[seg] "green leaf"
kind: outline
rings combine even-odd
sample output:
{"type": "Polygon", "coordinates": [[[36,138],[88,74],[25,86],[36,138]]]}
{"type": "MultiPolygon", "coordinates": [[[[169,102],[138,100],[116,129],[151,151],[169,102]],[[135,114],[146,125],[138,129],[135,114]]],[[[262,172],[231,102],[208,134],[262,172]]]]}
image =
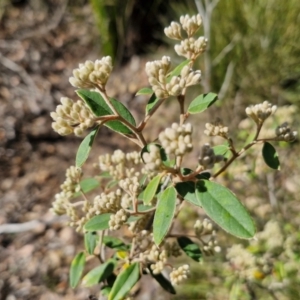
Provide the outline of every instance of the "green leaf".
{"type": "Polygon", "coordinates": [[[154,218],[153,223],[153,235],[155,244],[158,245],[160,244],[167,233],[172,223],[175,211],[176,205],[176,198],[177,194],[175,188],[172,186],[170,186],[159,195],[158,200],[157,207],[154,218]]]}
{"type": "Polygon", "coordinates": [[[153,274],[153,272],[151,268],[149,266],[148,270],[149,270],[151,275],[160,285],[163,289],[172,294],[176,294],[176,291],[168,279],[165,278],[161,273],[157,274],[153,274]]]}
{"type": "Polygon", "coordinates": [[[98,187],[100,186],[99,181],[94,178],[85,178],[87,179],[83,179],[80,183],[81,190],[85,193],[87,193],[93,190],[98,187]]]}
{"type": "Polygon", "coordinates": [[[108,224],[110,219],[111,213],[106,213],[99,215],[95,216],[88,221],[84,226],[84,230],[89,231],[91,231],[104,230],[109,228],[109,224],[108,224]]]}
{"type": "Polygon", "coordinates": [[[186,254],[194,260],[198,262],[201,262],[202,260],[202,253],[198,245],[198,244],[195,243],[190,239],[184,236],[180,237],[178,237],[177,240],[180,247],[186,254]]]}
{"type": "Polygon", "coordinates": [[[104,236],[103,239],[103,243],[108,247],[113,249],[124,250],[128,250],[128,245],[127,245],[122,241],[119,239],[115,237],[108,236],[104,236]]]}
{"type": "Polygon", "coordinates": [[[146,87],[147,88],[143,88],[139,90],[136,94],[136,96],[140,95],[144,95],[153,94],[153,92],[152,88],[146,87]]]}
{"type": "Polygon", "coordinates": [[[160,99],[156,97],[155,93],[153,93],[148,101],[147,106],[146,104],[145,112],[147,116],[152,109],[159,101],[160,99]]]}
{"type": "Polygon", "coordinates": [[[202,207],[201,202],[197,197],[196,193],[195,182],[189,181],[185,181],[187,182],[183,182],[177,183],[175,187],[179,195],[181,196],[187,201],[197,206],[202,207]]]}
{"type": "Polygon", "coordinates": [[[91,150],[93,143],[97,134],[98,130],[101,127],[99,126],[98,126],[92,130],[83,140],[80,145],[77,151],[75,163],[76,165],[76,167],[81,167],[87,159],[91,150]]]}
{"type": "Polygon", "coordinates": [[[109,275],[113,273],[116,263],[116,261],[111,259],[93,269],[84,276],[82,280],[82,284],[86,287],[90,287],[99,283],[106,279],[109,275]]]}
{"type": "Polygon", "coordinates": [[[85,264],[85,255],[83,252],[79,252],[72,261],[70,269],[70,275],[69,279],[70,285],[72,288],[75,288],[78,284],[82,274],[85,264]]]}
{"type": "Polygon", "coordinates": [[[124,298],[130,291],[139,279],[140,276],[139,271],[139,265],[138,263],[134,263],[130,265],[118,275],[116,280],[115,281],[111,291],[109,295],[108,300],[120,300],[124,298]]]}
{"type": "Polygon", "coordinates": [[[280,170],[280,164],[278,156],[278,154],[272,144],[265,142],[263,146],[262,151],[263,158],[266,164],[271,168],[276,170],[280,170]]]}
{"type": "Polygon", "coordinates": [[[205,180],[201,180],[196,183],[196,194],[198,199],[207,215],[222,228],[229,233],[240,238],[248,239],[253,237],[255,233],[255,227],[253,221],[249,215],[248,211],[245,208],[232,192],[230,190],[219,184],[211,181],[205,180]]]}
{"type": "Polygon", "coordinates": [[[151,180],[145,189],[144,192],[143,197],[144,195],[143,201],[145,205],[149,204],[152,200],[157,192],[159,184],[161,180],[162,176],[162,174],[158,174],[151,180]]]}
{"type": "Polygon", "coordinates": [[[194,114],[199,113],[204,111],[215,102],[218,98],[217,94],[211,93],[207,93],[209,94],[202,94],[197,97],[191,102],[189,106],[188,111],[190,114],[194,114]]]}
{"type": "Polygon", "coordinates": [[[86,232],[84,235],[84,239],[85,249],[87,250],[88,254],[92,255],[97,244],[98,238],[98,237],[97,233],[93,231],[89,232],[86,232]]]}
{"type": "MultiPolygon", "coordinates": [[[[90,108],[95,115],[99,117],[109,115],[114,115],[114,114],[103,98],[99,92],[92,91],[81,89],[76,91],[77,93],[85,102],[90,108]]],[[[134,126],[136,126],[135,120],[129,110],[120,102],[113,98],[109,98],[112,105],[116,110],[119,114],[121,116],[127,121],[134,126]]],[[[129,134],[133,132],[124,124],[117,120],[113,120],[105,123],[104,125],[117,132],[124,134],[129,134]]]]}
{"type": "Polygon", "coordinates": [[[230,154],[228,143],[226,142],[225,144],[214,146],[213,149],[215,155],[222,155],[227,158],[231,155],[230,154]]]}
{"type": "Polygon", "coordinates": [[[110,292],[111,292],[111,287],[109,286],[104,286],[102,287],[100,292],[103,296],[108,297],[110,292]]]}
{"type": "Polygon", "coordinates": [[[189,60],[186,60],[181,63],[170,72],[167,76],[170,80],[173,76],[177,76],[180,75],[181,71],[185,66],[189,64],[191,60],[187,59],[189,60]]]}
{"type": "MultiPolygon", "coordinates": [[[[200,173],[196,175],[195,174],[195,178],[200,179],[209,179],[211,176],[212,175],[208,172],[202,172],[200,173]]],[[[185,176],[190,174],[194,171],[188,168],[181,168],[181,171],[182,175],[183,175],[185,176]]]]}

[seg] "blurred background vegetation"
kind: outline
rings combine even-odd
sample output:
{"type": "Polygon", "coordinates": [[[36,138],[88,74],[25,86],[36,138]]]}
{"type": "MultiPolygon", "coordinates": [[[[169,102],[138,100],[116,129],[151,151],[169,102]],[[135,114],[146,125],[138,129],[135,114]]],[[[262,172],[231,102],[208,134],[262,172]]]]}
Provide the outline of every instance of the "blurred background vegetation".
{"type": "MultiPolygon", "coordinates": [[[[210,80],[211,91],[220,91],[227,72],[230,72],[226,92],[221,95],[228,98],[242,97],[247,103],[260,101],[266,99],[275,100],[278,104],[293,103],[297,104],[299,99],[300,83],[300,2],[296,0],[284,1],[278,0],[250,1],[228,0],[211,1],[157,0],[144,2],[132,0],[121,1],[111,0],[90,0],[94,13],[102,47],[103,54],[112,55],[118,62],[122,62],[135,54],[143,54],[156,51],[155,46],[170,43],[163,35],[163,28],[173,20],[178,20],[181,14],[192,14],[197,13],[197,3],[203,2],[204,11],[208,11],[213,2],[215,5],[210,17],[210,48],[208,54],[210,56],[212,72],[210,80]]],[[[198,62],[205,75],[203,63],[198,62]]]]}

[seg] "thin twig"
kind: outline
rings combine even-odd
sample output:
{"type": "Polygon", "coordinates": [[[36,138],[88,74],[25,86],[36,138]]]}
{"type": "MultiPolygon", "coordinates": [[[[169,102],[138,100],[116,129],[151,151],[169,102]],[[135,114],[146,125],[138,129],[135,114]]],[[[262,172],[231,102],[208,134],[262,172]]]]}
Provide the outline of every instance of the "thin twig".
{"type": "Polygon", "coordinates": [[[41,98],[39,91],[35,84],[33,80],[23,67],[20,66],[11,60],[6,57],[4,57],[0,52],[0,62],[3,66],[12,71],[18,73],[18,74],[26,85],[27,85],[31,93],[28,102],[29,107],[32,113],[38,114],[40,111],[40,109],[36,102],[37,102],[37,98],[41,98]],[[36,96],[39,95],[39,97],[36,96]]]}
{"type": "Polygon", "coordinates": [[[54,217],[49,220],[34,220],[22,223],[12,223],[4,224],[0,225],[0,234],[19,233],[28,231],[36,229],[38,226],[45,225],[50,225],[57,222],[64,222],[68,220],[67,216],[52,216],[54,217]]]}

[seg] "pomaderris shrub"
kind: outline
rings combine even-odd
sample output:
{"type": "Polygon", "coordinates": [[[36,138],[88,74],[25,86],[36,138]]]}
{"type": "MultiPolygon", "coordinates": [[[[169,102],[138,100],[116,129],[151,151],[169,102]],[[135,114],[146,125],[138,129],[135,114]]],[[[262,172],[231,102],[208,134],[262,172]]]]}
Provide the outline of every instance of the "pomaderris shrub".
{"type": "MultiPolygon", "coordinates": [[[[285,123],[277,128],[272,137],[260,137],[260,131],[266,119],[275,113],[276,107],[267,101],[246,108],[246,114],[256,123],[256,133],[252,141],[240,150],[236,149],[228,127],[218,120],[206,124],[204,134],[223,138],[224,142],[221,153],[208,144],[201,145],[199,149],[193,142],[193,126],[186,120],[208,109],[217,99],[217,95],[212,93],[202,94],[191,101],[185,97],[188,87],[201,83],[201,70],[193,70],[194,61],[205,51],[207,42],[206,38],[195,36],[202,23],[200,15],[191,17],[187,15],[180,18],[180,23],[174,22],[164,30],[167,37],[180,41],[175,47],[176,53],[186,59],[179,66],[173,67],[169,56],[145,64],[150,87],[141,89],[138,94],[149,95],[145,116],[138,124],[128,109],[120,102],[107,94],[106,85],[113,68],[111,57],[105,57],[94,62],[87,61],[74,70],[69,82],[75,87],[79,100],[74,100],[63,97],[55,112],[50,113],[53,120],[52,127],[60,135],[74,134],[78,136],[85,136],[77,152],[76,163],[67,170],[65,182],[61,186],[61,192],[56,195],[53,204],[53,212],[60,215],[64,214],[69,217],[69,224],[84,235],[85,249],[74,257],[70,271],[70,283],[73,288],[79,284],[86,260],[93,256],[99,261],[99,266],[87,273],[82,280],[86,286],[101,284],[101,294],[112,300],[129,298],[132,288],[144,274],[149,274],[168,292],[175,293],[174,286],[182,283],[190,274],[189,265],[174,266],[175,258],[184,253],[198,263],[204,255],[213,255],[221,250],[218,244],[214,222],[229,233],[240,238],[249,239],[255,235],[255,226],[246,209],[232,192],[215,181],[216,177],[226,170],[234,160],[255,144],[263,144],[263,156],[267,165],[276,170],[280,165],[272,141],[294,141],[297,133],[285,123]],[[83,179],[82,166],[88,157],[94,140],[104,125],[140,147],[140,151],[127,153],[117,150],[113,153],[100,156],[98,166],[99,174],[94,178],[83,179]],[[169,97],[178,102],[180,112],[177,123],[167,124],[155,141],[146,140],[143,131],[157,110],[169,97]],[[195,222],[193,234],[174,232],[173,226],[186,201],[203,210],[212,221],[207,218],[195,222]],[[184,167],[184,156],[194,150],[200,153],[194,169],[184,167]],[[98,194],[93,197],[88,196],[91,191],[98,194]],[[126,240],[122,237],[126,228],[126,240]]],[[[233,256],[233,249],[228,255],[230,260],[233,256]]]]}

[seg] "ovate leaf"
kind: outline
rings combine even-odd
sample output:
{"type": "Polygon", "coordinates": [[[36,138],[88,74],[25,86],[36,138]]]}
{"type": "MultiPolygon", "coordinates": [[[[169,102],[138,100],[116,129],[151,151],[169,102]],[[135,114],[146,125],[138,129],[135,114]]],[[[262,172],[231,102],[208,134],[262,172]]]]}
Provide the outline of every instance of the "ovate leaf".
{"type": "Polygon", "coordinates": [[[93,269],[84,276],[82,280],[82,284],[86,287],[89,287],[95,285],[104,280],[110,275],[113,273],[116,263],[116,261],[111,259],[109,260],[97,267],[93,269]]]}
{"type": "Polygon", "coordinates": [[[198,244],[195,243],[190,239],[184,236],[180,237],[178,237],[177,240],[180,247],[186,254],[194,260],[198,262],[200,262],[202,259],[202,253],[198,245],[198,244]]]}
{"type": "Polygon", "coordinates": [[[128,245],[127,245],[122,241],[119,239],[115,237],[108,236],[104,236],[103,239],[103,244],[104,244],[108,247],[113,249],[124,250],[128,250],[128,245]]]}
{"type": "Polygon", "coordinates": [[[87,193],[91,191],[99,186],[99,181],[94,178],[87,178],[83,179],[80,183],[81,190],[85,193],[87,193]]]}
{"type": "Polygon", "coordinates": [[[204,210],[208,216],[222,228],[229,233],[240,238],[244,238],[248,239],[253,237],[255,233],[255,227],[253,221],[249,215],[248,211],[245,208],[232,192],[230,190],[219,184],[211,181],[205,180],[201,180],[196,183],[196,194],[204,210]]]}
{"type": "MultiPolygon", "coordinates": [[[[95,115],[99,117],[109,115],[114,115],[114,114],[103,98],[100,93],[93,91],[81,89],[76,91],[80,98],[81,97],[90,108],[95,115]]],[[[135,120],[129,110],[120,102],[113,98],[109,98],[112,105],[119,114],[121,116],[128,122],[134,126],[136,126],[135,120]]],[[[119,133],[128,134],[133,133],[130,129],[121,122],[117,120],[113,120],[105,123],[105,125],[111,129],[119,133]]]]}
{"type": "Polygon", "coordinates": [[[84,239],[85,249],[87,250],[88,254],[92,255],[97,244],[98,238],[98,236],[96,232],[92,231],[93,232],[86,232],[84,235],[84,239]]]}
{"type": "Polygon", "coordinates": [[[217,94],[211,93],[207,93],[209,94],[202,94],[195,98],[190,104],[188,108],[188,112],[191,114],[194,114],[199,113],[204,111],[215,102],[218,98],[217,94]]]}
{"type": "Polygon", "coordinates": [[[77,151],[75,163],[76,165],[76,167],[81,167],[87,159],[91,150],[94,140],[97,134],[98,130],[100,126],[98,126],[92,130],[83,140],[80,145],[77,151]]]}
{"type": "Polygon", "coordinates": [[[87,231],[91,231],[104,230],[109,228],[109,222],[111,213],[106,213],[99,215],[95,216],[88,221],[84,226],[84,229],[87,231]]]}
{"type": "Polygon", "coordinates": [[[263,146],[262,151],[263,158],[265,162],[269,167],[273,169],[278,170],[280,169],[280,164],[278,156],[278,154],[272,144],[265,142],[263,146]]]}
{"type": "Polygon", "coordinates": [[[146,104],[145,112],[147,116],[152,109],[160,100],[160,99],[156,97],[155,93],[153,93],[148,101],[147,106],[146,104]]]}
{"type": "Polygon", "coordinates": [[[160,194],[158,198],[157,209],[156,208],[153,224],[153,235],[155,244],[158,245],[160,244],[167,233],[172,223],[175,211],[176,205],[176,198],[177,194],[175,188],[172,186],[170,186],[160,194]]]}
{"type": "Polygon", "coordinates": [[[138,263],[134,263],[130,265],[118,275],[114,283],[108,298],[110,300],[120,300],[124,298],[130,291],[135,284],[136,284],[139,279],[140,274],[139,273],[139,265],[138,263]]]}
{"type": "Polygon", "coordinates": [[[199,199],[197,198],[196,191],[195,182],[189,181],[185,181],[187,182],[183,182],[177,183],[175,187],[179,195],[180,195],[187,201],[197,206],[201,207],[201,203],[199,199]]]}
{"type": "Polygon", "coordinates": [[[160,182],[162,177],[162,174],[158,174],[151,180],[145,189],[143,195],[143,201],[145,205],[149,204],[152,200],[154,197],[156,193],[160,182]]]}
{"type": "Polygon", "coordinates": [[[222,155],[226,158],[228,158],[230,155],[229,147],[227,141],[225,144],[214,146],[213,149],[215,155],[222,155]]]}
{"type": "Polygon", "coordinates": [[[136,94],[136,96],[139,95],[145,95],[152,94],[153,92],[153,90],[151,88],[147,87],[145,88],[143,88],[139,90],[136,94]]]}
{"type": "Polygon", "coordinates": [[[85,264],[85,255],[83,252],[79,252],[72,261],[70,269],[70,275],[69,279],[70,285],[72,288],[75,288],[78,284],[82,274],[85,264]]]}

